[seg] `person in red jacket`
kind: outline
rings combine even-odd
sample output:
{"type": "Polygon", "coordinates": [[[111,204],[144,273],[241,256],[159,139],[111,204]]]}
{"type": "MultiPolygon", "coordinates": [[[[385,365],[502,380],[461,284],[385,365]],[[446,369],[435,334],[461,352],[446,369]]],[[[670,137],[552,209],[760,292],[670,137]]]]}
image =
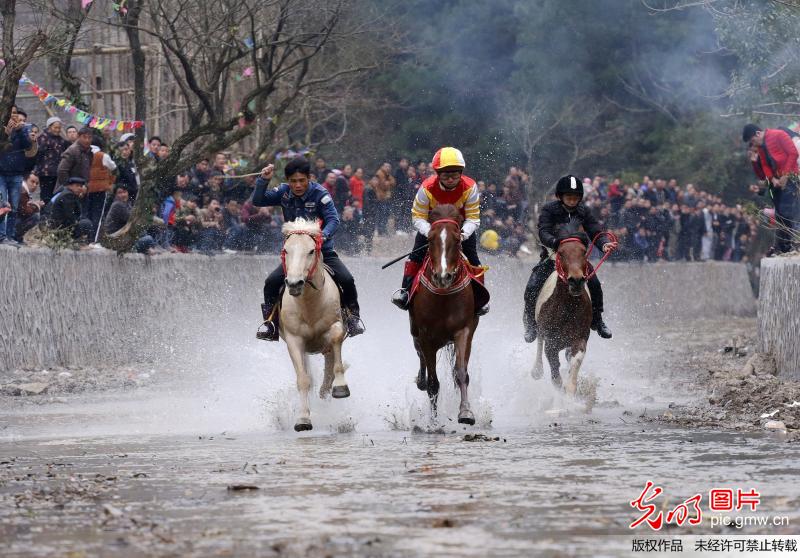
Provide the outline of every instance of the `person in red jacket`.
{"type": "Polygon", "coordinates": [[[767,190],[775,206],[776,221],[779,225],[776,231],[775,253],[783,253],[792,251],[792,232],[798,230],[798,186],[796,177],[798,173],[798,151],[792,139],[787,132],[781,129],[771,129],[763,130],[754,124],[747,124],[743,130],[743,141],[748,144],[750,159],[755,173],[759,179],[766,181],[766,188],[751,187],[752,192],[763,195],[767,190]]]}

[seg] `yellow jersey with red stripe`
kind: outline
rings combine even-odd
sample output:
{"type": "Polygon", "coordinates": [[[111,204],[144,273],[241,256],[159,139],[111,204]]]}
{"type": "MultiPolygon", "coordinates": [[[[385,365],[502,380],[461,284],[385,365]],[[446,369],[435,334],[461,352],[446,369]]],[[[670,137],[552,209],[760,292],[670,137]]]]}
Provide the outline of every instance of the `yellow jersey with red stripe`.
{"type": "Polygon", "coordinates": [[[457,185],[452,190],[446,190],[441,186],[437,176],[433,175],[425,180],[420,187],[415,197],[412,209],[412,220],[414,227],[422,234],[426,236],[430,227],[428,220],[430,211],[438,205],[445,204],[450,204],[456,207],[460,212],[465,221],[461,229],[465,237],[469,237],[480,225],[480,197],[477,184],[473,179],[463,175],[457,185]]]}

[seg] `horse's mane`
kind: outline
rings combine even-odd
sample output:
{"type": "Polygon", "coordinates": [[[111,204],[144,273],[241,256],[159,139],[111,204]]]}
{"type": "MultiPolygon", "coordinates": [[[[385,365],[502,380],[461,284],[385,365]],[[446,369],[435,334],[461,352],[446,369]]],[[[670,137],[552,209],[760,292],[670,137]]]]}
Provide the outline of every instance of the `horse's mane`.
{"type": "Polygon", "coordinates": [[[563,230],[559,232],[557,239],[559,243],[564,240],[568,238],[578,238],[582,243],[585,247],[588,247],[590,240],[588,236],[584,231],[563,230]]]}
{"type": "Polygon", "coordinates": [[[454,205],[448,204],[442,204],[437,206],[429,213],[429,222],[433,222],[440,219],[453,219],[462,224],[463,219],[458,209],[454,205]]]}
{"type": "Polygon", "coordinates": [[[285,236],[291,233],[306,233],[315,237],[322,233],[321,232],[318,222],[315,220],[306,220],[301,218],[295,219],[297,220],[285,222],[282,228],[283,235],[285,236]]]}

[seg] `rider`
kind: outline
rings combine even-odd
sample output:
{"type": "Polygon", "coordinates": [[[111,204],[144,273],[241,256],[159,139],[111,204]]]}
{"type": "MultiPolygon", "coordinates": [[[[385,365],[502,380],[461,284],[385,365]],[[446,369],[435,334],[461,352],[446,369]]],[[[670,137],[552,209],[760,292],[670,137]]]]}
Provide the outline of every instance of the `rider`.
{"type": "MultiPolygon", "coordinates": [[[[464,219],[461,230],[462,250],[470,264],[474,266],[481,266],[477,251],[477,236],[475,232],[480,224],[480,198],[476,181],[462,174],[465,167],[464,158],[460,150],[452,147],[443,147],[435,153],[431,165],[436,174],[427,178],[421,185],[416,194],[412,209],[412,224],[417,231],[413,251],[405,265],[401,288],[392,297],[392,303],[404,310],[408,308],[409,290],[427,252],[428,236],[431,226],[428,220],[430,210],[441,204],[452,204],[458,209],[464,219]]],[[[477,311],[478,316],[486,314],[489,309],[488,304],[477,311]]]]}
{"type": "MultiPolygon", "coordinates": [[[[605,229],[581,201],[584,194],[582,182],[574,176],[568,175],[559,179],[554,193],[558,199],[543,206],[539,215],[538,229],[540,240],[543,246],[540,262],[533,269],[525,290],[525,310],[523,316],[523,321],[525,328],[525,341],[529,343],[537,338],[537,326],[535,322],[535,312],[536,300],[540,291],[547,279],[555,270],[555,263],[546,249],[557,250],[559,242],[559,230],[566,225],[576,229],[582,225],[591,240],[605,229]]],[[[600,282],[596,274],[587,281],[592,303],[592,319],[591,328],[597,331],[599,336],[607,339],[612,337],[612,333],[602,320],[603,304],[603,295],[600,282]]],[[[618,243],[609,241],[605,236],[601,236],[598,241],[602,250],[608,252],[616,248],[618,243]]]]}
{"type": "MultiPolygon", "coordinates": [[[[274,164],[263,168],[256,182],[253,197],[253,205],[259,207],[281,205],[285,223],[299,218],[322,221],[322,255],[324,264],[333,272],[333,278],[342,290],[342,306],[348,310],[347,324],[347,332],[350,337],[365,332],[359,316],[359,307],[354,279],[334,250],[333,237],[339,225],[339,217],[328,191],[318,183],[309,181],[310,162],[303,158],[295,158],[285,166],[284,173],[288,183],[283,183],[267,192],[267,187],[274,173],[274,164]]],[[[272,313],[280,293],[280,289],[285,280],[284,266],[280,265],[266,279],[264,287],[264,302],[262,309],[266,330],[257,333],[257,338],[273,341],[278,341],[278,313],[272,313]]]]}

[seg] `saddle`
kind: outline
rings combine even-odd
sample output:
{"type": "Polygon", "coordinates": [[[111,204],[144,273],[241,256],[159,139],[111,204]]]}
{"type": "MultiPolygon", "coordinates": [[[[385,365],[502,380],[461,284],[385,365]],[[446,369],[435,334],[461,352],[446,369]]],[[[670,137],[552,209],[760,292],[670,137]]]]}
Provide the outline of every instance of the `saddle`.
{"type": "Polygon", "coordinates": [[[454,294],[463,290],[470,284],[472,285],[476,308],[481,308],[487,304],[490,299],[490,295],[484,284],[484,276],[489,266],[472,266],[462,254],[462,259],[458,275],[452,286],[445,290],[439,289],[433,286],[425,275],[430,263],[430,259],[427,255],[416,275],[409,291],[409,306],[421,285],[434,293],[444,295],[454,294]]]}

